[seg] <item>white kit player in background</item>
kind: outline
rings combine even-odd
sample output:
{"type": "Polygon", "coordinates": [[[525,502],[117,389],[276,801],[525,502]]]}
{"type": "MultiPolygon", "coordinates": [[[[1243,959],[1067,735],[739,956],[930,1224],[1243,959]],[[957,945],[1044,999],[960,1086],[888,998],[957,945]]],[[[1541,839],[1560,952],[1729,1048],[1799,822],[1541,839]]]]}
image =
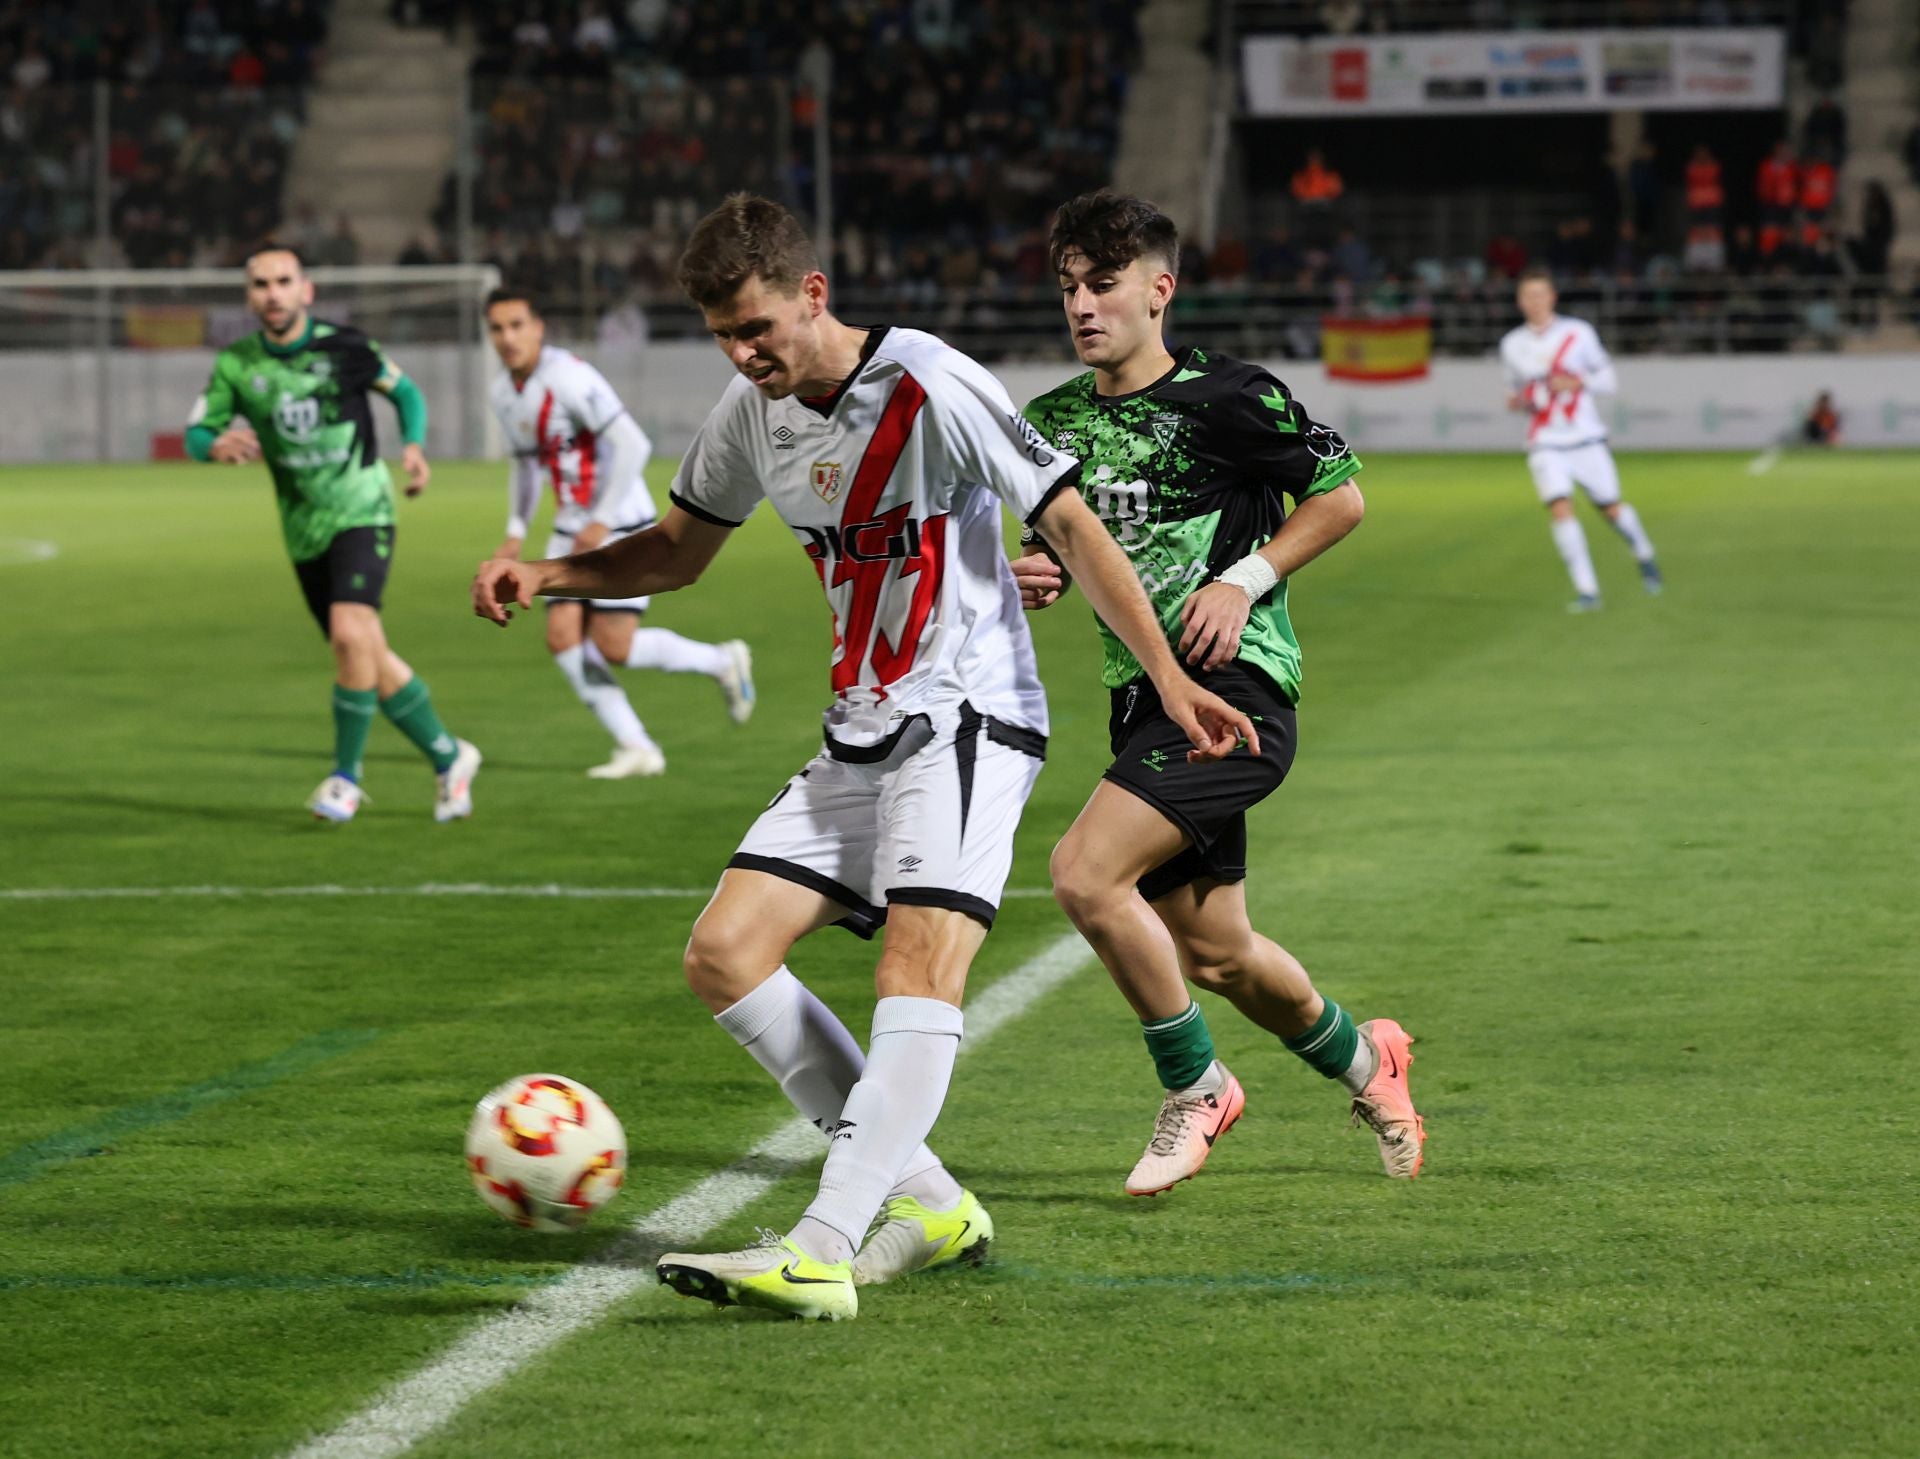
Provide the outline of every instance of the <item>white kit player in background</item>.
{"type": "Polygon", "coordinates": [[[763,498],[812,560],[835,621],[825,747],[787,783],[749,830],[692,931],[683,966],[696,994],[829,1141],[817,1197],[789,1234],[737,1252],[662,1256],[659,1278],[683,1294],[823,1319],[855,1316],[858,1285],[983,1254],[993,1223],[925,1144],[943,1104],[962,1030],[961,1000],[969,967],[995,916],[1010,868],[1014,832],[1045,753],[1047,701],[1002,539],[1001,507],[1043,530],[1103,618],[1140,658],[1201,758],[1223,759],[1255,726],[1182,671],[1126,558],[1073,487],[1079,466],[1037,437],[987,370],[924,332],[847,327],[827,310],[827,283],[802,226],[779,204],[736,193],[694,230],[679,279],[738,372],[683,459],[663,522],[598,551],[557,561],[485,563],[472,587],[475,612],[498,623],[542,593],[659,593],[691,584],[763,498]],[[786,965],[796,942],[833,924],[869,937],[884,929],[869,1053],[786,965]]]}
{"type": "Polygon", "coordinates": [[[1548,273],[1534,268],[1521,274],[1515,297],[1526,322],[1507,333],[1500,344],[1510,409],[1528,414],[1527,459],[1541,500],[1548,510],[1555,543],[1577,592],[1569,611],[1589,612],[1600,607],[1599,587],[1583,529],[1574,512],[1572,494],[1577,484],[1631,548],[1647,592],[1657,595],[1663,586],[1653,547],[1633,507],[1621,499],[1619,479],[1595,397],[1615,394],[1618,382],[1612,362],[1589,323],[1555,313],[1557,294],[1548,273]]]}
{"type": "MultiPolygon", "coordinates": [[[[652,446],[603,376],[583,359],[544,342],[544,323],[528,292],[503,286],[488,297],[486,316],[490,340],[505,368],[490,387],[490,403],[511,448],[509,523],[497,557],[518,558],[542,489],[551,485],[557,507],[545,555],[557,557],[590,550],[654,523],[657,514],[643,474],[652,446]]],[[[714,644],[693,641],[667,629],[636,626],[649,601],[644,596],[549,602],[546,623],[547,647],[575,692],[614,739],[611,759],[587,772],[600,780],[659,775],[666,767],[665,755],[648,733],[609,666],[706,674],[718,683],[733,722],[744,723],[755,705],[750,652],[740,639],[714,644]]]]}

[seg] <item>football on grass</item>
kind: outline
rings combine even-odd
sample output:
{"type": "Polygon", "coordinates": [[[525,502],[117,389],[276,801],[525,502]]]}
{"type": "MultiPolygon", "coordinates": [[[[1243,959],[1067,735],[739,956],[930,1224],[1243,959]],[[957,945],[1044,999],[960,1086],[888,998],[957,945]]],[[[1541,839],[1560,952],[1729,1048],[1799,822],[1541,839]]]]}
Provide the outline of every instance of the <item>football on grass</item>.
{"type": "Polygon", "coordinates": [[[477,1192],[489,1207],[515,1225],[548,1232],[568,1232],[577,1230],[618,1191],[625,1173],[626,1145],[622,1126],[605,1102],[583,1083],[554,1074],[527,1074],[501,1084],[479,1101],[467,1130],[466,1159],[477,1192]]]}

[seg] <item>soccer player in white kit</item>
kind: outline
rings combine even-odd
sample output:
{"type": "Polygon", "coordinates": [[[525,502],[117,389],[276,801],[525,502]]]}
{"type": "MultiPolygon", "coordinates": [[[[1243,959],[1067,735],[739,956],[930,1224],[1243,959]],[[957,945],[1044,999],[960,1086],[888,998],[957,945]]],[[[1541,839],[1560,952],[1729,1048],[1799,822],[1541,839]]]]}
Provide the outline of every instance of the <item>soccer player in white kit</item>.
{"type": "Polygon", "coordinates": [[[813,562],[836,621],[824,749],[791,779],[747,833],[690,936],[684,968],[696,993],[829,1141],[817,1197],[789,1234],[737,1252],[661,1256],[659,1278],[683,1294],[823,1319],[855,1316],[858,1285],[983,1254],[993,1223],[925,1145],[944,1100],[963,1026],[960,1004],[968,968],[994,918],[1010,867],[1013,833],[1046,749],[1047,705],[1001,535],[1000,506],[1043,529],[1099,613],[1137,656],[1201,759],[1259,742],[1255,725],[1182,671],[1126,558],[1074,488],[1078,463],[1038,438],[988,371],[932,336],[914,330],[850,328],[827,310],[828,286],[804,229],[777,203],[736,193],[693,231],[679,279],[738,372],[684,458],[662,523],[593,552],[557,561],[484,563],[472,587],[475,612],[498,623],[543,592],[621,595],[672,590],[693,582],[763,497],[813,562]],[[884,926],[869,1054],[785,964],[796,941],[835,923],[869,937],[884,926]]]}
{"type": "Polygon", "coordinates": [[[1569,611],[1594,611],[1600,607],[1599,587],[1583,529],[1573,510],[1572,493],[1577,484],[1632,549],[1647,593],[1659,594],[1663,584],[1652,545],[1633,507],[1621,499],[1618,475],[1595,398],[1618,390],[1615,368],[1590,323],[1556,314],[1557,293],[1546,270],[1529,269],[1518,280],[1516,300],[1526,322],[1507,333],[1499,347],[1507,384],[1509,409],[1528,414],[1527,459],[1540,497],[1550,514],[1552,535],[1577,593],[1569,611]]]}
{"type": "MultiPolygon", "coordinates": [[[[491,292],[485,310],[490,340],[505,369],[492,381],[489,401],[512,451],[507,527],[497,557],[518,558],[544,483],[551,486],[557,507],[545,555],[557,557],[598,547],[652,523],[657,517],[643,475],[652,445],[603,376],[588,361],[545,342],[544,323],[529,291],[508,286],[491,292]]],[[[648,733],[609,665],[706,674],[719,685],[734,723],[745,723],[755,704],[750,651],[741,639],[712,644],[690,640],[668,629],[636,626],[649,601],[643,596],[548,603],[546,623],[547,647],[570,685],[615,741],[612,758],[586,772],[599,780],[658,775],[667,767],[664,753],[648,733]]]]}

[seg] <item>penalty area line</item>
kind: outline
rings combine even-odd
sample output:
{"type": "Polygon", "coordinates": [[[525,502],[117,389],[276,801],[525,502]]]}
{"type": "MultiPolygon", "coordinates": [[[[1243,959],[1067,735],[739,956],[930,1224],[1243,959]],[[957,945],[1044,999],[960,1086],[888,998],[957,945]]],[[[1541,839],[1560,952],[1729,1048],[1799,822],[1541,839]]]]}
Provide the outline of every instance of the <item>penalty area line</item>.
{"type": "MultiPolygon", "coordinates": [[[[662,1252],[694,1241],[744,1209],[782,1179],[821,1157],[821,1135],[809,1122],[796,1116],[777,1128],[744,1157],[634,1221],[610,1248],[533,1293],[511,1310],[486,1319],[435,1360],[399,1382],[339,1426],[292,1451],[291,1459],[394,1459],[456,1417],[465,1406],[512,1377],[548,1349],[599,1320],[616,1303],[656,1283],[652,1265],[662,1252]]],[[[1092,960],[1092,952],[1076,932],[1061,937],[982,991],[968,1006],[961,1054],[974,1050],[1092,960]]]]}

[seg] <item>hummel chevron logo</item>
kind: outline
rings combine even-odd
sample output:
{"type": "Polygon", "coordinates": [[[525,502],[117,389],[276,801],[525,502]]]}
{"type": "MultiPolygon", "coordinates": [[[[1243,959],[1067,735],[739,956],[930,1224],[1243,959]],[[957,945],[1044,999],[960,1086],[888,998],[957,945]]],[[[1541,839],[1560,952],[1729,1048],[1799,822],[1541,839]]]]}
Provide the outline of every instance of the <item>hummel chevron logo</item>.
{"type": "Polygon", "coordinates": [[[1293,418],[1292,403],[1276,386],[1269,385],[1267,393],[1259,397],[1260,403],[1278,414],[1280,418],[1275,424],[1278,430],[1283,433],[1299,433],[1301,427],[1293,418]]]}

